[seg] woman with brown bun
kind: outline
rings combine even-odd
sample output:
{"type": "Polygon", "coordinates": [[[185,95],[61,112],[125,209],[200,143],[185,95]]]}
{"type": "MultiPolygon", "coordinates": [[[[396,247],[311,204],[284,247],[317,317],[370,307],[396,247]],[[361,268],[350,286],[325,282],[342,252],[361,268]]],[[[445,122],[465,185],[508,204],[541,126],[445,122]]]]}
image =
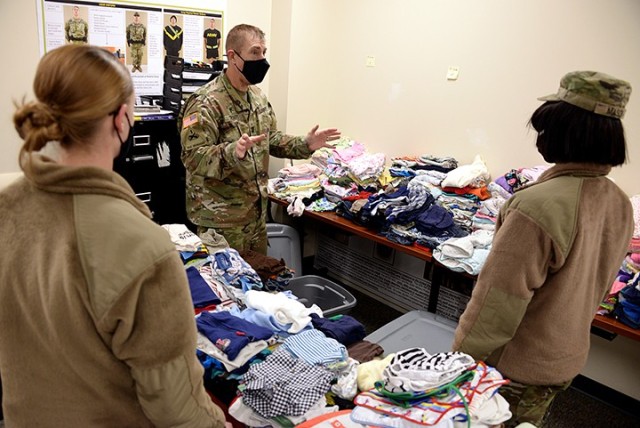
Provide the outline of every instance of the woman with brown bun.
{"type": "Polygon", "coordinates": [[[203,370],[195,355],[196,331],[185,270],[166,232],[151,221],[149,209],[139,201],[126,181],[112,170],[113,161],[132,135],[134,90],[128,71],[107,51],[94,46],[66,45],[47,53],[39,63],[34,82],[35,101],[17,106],[13,123],[24,142],[19,161],[25,176],[0,192],[0,252],[0,373],[3,385],[3,408],[7,426],[99,427],[151,426],[220,427],[225,425],[223,412],[210,401],[202,383],[203,370]]]}

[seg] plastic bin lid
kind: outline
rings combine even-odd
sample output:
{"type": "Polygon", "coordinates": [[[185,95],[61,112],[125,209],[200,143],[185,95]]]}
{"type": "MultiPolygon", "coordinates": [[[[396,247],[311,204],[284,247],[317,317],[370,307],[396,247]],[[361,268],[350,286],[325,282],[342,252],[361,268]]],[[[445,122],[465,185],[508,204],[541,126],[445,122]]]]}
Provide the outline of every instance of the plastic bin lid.
{"type": "Polygon", "coordinates": [[[456,323],[450,320],[429,312],[413,310],[397,318],[365,337],[365,340],[381,345],[387,355],[391,353],[414,347],[420,347],[426,349],[429,353],[446,352],[451,351],[456,323]]]}
{"type": "Polygon", "coordinates": [[[302,266],[300,250],[300,242],[298,232],[292,227],[287,225],[276,223],[267,223],[267,230],[268,244],[267,255],[279,260],[283,259],[287,267],[294,270],[294,277],[298,277],[302,275],[302,266]]]}

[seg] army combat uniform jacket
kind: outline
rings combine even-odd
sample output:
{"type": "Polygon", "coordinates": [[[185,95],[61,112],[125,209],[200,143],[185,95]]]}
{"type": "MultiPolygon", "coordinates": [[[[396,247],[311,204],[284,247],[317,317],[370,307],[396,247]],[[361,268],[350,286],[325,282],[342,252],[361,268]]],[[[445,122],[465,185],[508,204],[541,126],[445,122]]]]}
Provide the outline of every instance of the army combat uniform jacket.
{"type": "Polygon", "coordinates": [[[0,192],[0,250],[4,256],[0,268],[0,371],[4,390],[3,407],[7,426],[26,427],[149,427],[153,426],[224,427],[224,414],[211,401],[203,386],[203,369],[196,356],[196,327],[186,274],[179,256],[166,231],[151,221],[149,209],[139,201],[126,181],[116,173],[93,167],[68,167],[34,154],[32,179],[23,178],[0,192]]]}
{"type": "Polygon", "coordinates": [[[65,37],[68,42],[77,43],[87,43],[88,39],[88,26],[87,22],[80,18],[77,19],[73,18],[69,19],[65,25],[65,37]]]}
{"type": "Polygon", "coordinates": [[[633,230],[633,218],[630,200],[607,176],[611,168],[603,165],[569,163],[556,165],[543,173],[535,183],[516,192],[501,209],[496,226],[492,249],[480,274],[467,307],[461,318],[455,336],[453,348],[467,353],[494,366],[506,377],[527,385],[559,385],[574,378],[584,367],[590,345],[590,326],[598,306],[608,291],[627,250],[633,230]]]}
{"type": "Polygon", "coordinates": [[[198,90],[187,100],[179,120],[182,148],[182,160],[186,169],[187,211],[190,221],[197,225],[209,228],[225,228],[242,226],[259,219],[266,222],[267,190],[269,155],[298,159],[307,158],[312,154],[303,138],[286,135],[278,131],[275,113],[267,99],[258,87],[250,86],[246,94],[237,91],[224,73],[198,90]],[[253,146],[243,159],[238,159],[235,153],[237,140],[245,133],[251,136],[268,133],[269,138],[253,146]]]}
{"type": "Polygon", "coordinates": [[[140,23],[136,24],[132,23],[127,26],[126,33],[126,37],[128,45],[146,45],[146,27],[140,23]]]}

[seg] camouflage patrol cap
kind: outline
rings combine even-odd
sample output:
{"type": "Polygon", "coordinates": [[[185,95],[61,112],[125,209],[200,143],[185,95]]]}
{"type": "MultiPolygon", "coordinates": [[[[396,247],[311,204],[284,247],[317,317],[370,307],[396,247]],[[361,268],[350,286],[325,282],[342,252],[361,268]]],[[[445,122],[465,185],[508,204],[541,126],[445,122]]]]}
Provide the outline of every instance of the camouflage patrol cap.
{"type": "Polygon", "coordinates": [[[597,114],[615,118],[622,118],[626,111],[625,107],[631,94],[631,87],[629,83],[606,74],[593,71],[575,71],[567,74],[561,79],[560,86],[558,93],[538,98],[542,101],[563,101],[597,114]]]}
{"type": "Polygon", "coordinates": [[[140,16],[139,12],[136,11],[133,15],[134,16],[140,16]]]}

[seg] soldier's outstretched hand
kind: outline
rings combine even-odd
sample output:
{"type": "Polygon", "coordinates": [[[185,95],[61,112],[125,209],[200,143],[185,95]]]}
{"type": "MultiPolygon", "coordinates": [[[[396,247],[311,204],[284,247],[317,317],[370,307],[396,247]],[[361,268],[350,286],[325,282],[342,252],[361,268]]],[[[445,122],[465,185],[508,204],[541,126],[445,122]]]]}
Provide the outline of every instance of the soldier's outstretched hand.
{"type": "Polygon", "coordinates": [[[319,125],[315,125],[310,131],[307,135],[305,139],[309,149],[312,151],[325,147],[332,147],[326,142],[335,140],[341,137],[341,133],[335,128],[329,128],[318,131],[319,125]]]}
{"type": "Polygon", "coordinates": [[[239,140],[237,140],[236,145],[235,152],[239,160],[240,159],[244,159],[247,153],[251,148],[255,144],[262,141],[266,138],[266,134],[262,134],[257,136],[250,136],[247,134],[243,134],[239,140]]]}

